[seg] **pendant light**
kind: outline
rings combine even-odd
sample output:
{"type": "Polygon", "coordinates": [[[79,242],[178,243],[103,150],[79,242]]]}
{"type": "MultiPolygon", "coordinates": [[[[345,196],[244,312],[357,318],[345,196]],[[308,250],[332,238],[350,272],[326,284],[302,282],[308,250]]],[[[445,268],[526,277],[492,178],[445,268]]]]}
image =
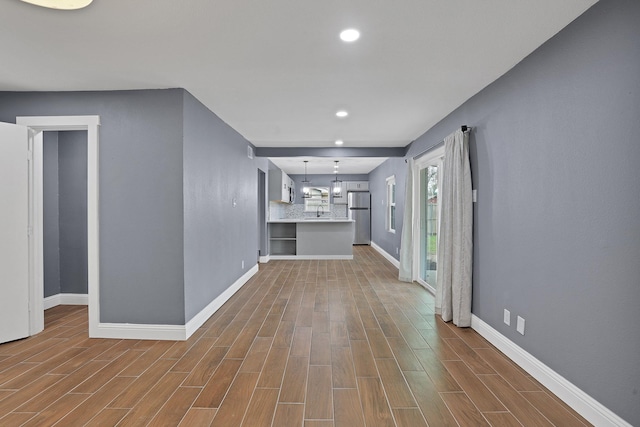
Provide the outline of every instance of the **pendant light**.
{"type": "Polygon", "coordinates": [[[334,165],[336,177],[334,181],[332,181],[332,189],[333,197],[336,198],[342,198],[342,181],[338,179],[338,165],[339,161],[335,161],[335,167],[334,165]]]}
{"type": "Polygon", "coordinates": [[[305,176],[303,181],[302,182],[302,190],[303,194],[302,197],[305,198],[311,198],[311,195],[310,190],[311,192],[310,185],[311,184],[307,179],[307,165],[308,161],[306,160],[304,161],[305,171],[305,176]]]}

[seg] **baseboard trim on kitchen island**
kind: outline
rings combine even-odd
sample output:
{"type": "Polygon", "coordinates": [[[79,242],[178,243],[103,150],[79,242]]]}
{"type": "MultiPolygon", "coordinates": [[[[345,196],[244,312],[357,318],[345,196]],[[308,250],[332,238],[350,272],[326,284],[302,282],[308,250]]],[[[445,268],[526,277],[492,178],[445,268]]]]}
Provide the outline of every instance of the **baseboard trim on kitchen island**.
{"type": "Polygon", "coordinates": [[[353,255],[269,255],[270,260],[353,260],[353,255]]]}

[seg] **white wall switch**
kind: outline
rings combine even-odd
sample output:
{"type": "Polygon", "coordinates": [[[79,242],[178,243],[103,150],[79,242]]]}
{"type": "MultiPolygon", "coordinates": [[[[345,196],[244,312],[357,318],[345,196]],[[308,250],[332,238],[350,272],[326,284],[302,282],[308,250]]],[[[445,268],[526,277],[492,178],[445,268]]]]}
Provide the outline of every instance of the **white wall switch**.
{"type": "Polygon", "coordinates": [[[523,335],[525,334],[525,319],[519,316],[517,316],[517,332],[518,332],[523,335]]]}
{"type": "Polygon", "coordinates": [[[510,326],[510,311],[506,309],[504,309],[504,323],[509,326],[510,326]]]}
{"type": "Polygon", "coordinates": [[[243,270],[244,268],[244,260],[242,260],[241,267],[243,270]]]}
{"type": "Polygon", "coordinates": [[[472,193],[473,202],[477,202],[477,191],[478,190],[474,189],[473,188],[472,193]]]}

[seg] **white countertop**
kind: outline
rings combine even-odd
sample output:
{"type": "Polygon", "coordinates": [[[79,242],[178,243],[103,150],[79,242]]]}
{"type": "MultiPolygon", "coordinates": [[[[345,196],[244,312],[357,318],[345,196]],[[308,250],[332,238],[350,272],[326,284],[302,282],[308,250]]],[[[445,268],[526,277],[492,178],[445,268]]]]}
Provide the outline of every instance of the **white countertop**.
{"type": "Polygon", "coordinates": [[[346,223],[355,222],[355,220],[344,218],[337,218],[325,217],[327,218],[320,217],[322,218],[311,217],[310,219],[300,218],[296,218],[290,219],[288,218],[269,220],[268,223],[346,223]]]}

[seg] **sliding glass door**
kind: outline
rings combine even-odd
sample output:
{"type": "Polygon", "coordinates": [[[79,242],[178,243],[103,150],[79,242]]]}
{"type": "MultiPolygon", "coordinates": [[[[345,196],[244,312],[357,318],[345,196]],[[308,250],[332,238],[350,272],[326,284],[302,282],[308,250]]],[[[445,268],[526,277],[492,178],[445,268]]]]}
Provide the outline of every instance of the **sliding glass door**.
{"type": "Polygon", "coordinates": [[[417,277],[419,282],[430,287],[435,291],[438,265],[437,249],[438,243],[439,218],[440,206],[438,198],[440,186],[442,169],[443,148],[439,148],[417,160],[415,174],[417,181],[415,197],[415,204],[418,208],[417,220],[419,221],[419,226],[415,228],[419,233],[418,246],[414,249],[418,262],[414,264],[418,267],[417,277]]]}

